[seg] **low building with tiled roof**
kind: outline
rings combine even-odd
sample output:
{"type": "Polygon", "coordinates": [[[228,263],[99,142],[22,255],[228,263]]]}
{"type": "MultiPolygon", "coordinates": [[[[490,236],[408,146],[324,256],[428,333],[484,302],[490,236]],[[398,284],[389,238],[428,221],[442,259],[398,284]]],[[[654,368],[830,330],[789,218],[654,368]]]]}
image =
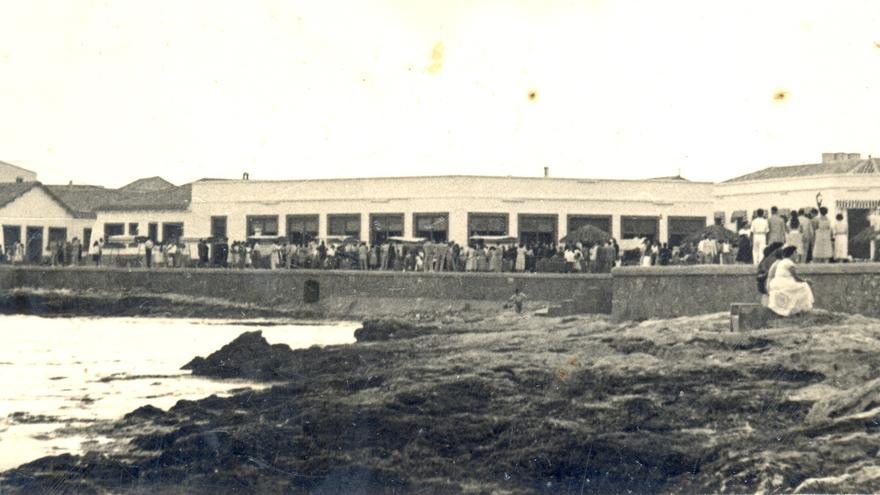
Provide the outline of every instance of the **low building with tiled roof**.
{"type": "Polygon", "coordinates": [[[56,242],[70,240],[75,237],[87,242],[91,236],[91,232],[96,216],[94,211],[83,211],[71,206],[53,189],[34,181],[15,183],[0,183],[0,246],[8,253],[16,243],[22,243],[26,249],[26,259],[32,262],[41,262],[48,254],[47,249],[56,242]]]}
{"type": "MultiPolygon", "coordinates": [[[[783,211],[792,209],[815,208],[819,202],[829,209],[829,217],[833,220],[838,213],[844,216],[852,237],[868,226],[868,216],[873,209],[880,207],[880,159],[870,157],[864,158],[855,153],[824,153],[820,163],[769,167],[716,184],[715,189],[715,202],[718,209],[729,213],[730,227],[739,226],[750,220],[758,208],[766,210],[775,205],[783,211]]],[[[853,246],[855,257],[867,257],[868,253],[857,251],[865,246],[853,246]]]]}

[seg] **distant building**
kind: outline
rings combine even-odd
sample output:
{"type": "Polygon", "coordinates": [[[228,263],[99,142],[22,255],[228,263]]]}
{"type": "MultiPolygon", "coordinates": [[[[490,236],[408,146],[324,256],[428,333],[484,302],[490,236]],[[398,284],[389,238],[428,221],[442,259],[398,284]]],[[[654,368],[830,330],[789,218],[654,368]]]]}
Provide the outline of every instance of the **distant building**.
{"type": "MultiPolygon", "coordinates": [[[[645,238],[680,246],[684,238],[715,222],[736,230],[749,221],[758,208],[778,207],[782,211],[815,207],[819,199],[833,214],[844,213],[852,237],[867,227],[869,210],[880,207],[880,160],[851,153],[824,153],[822,163],[768,168],[718,183],[692,182],[677,176],[640,180],[608,180],[537,177],[446,176],[275,181],[204,179],[179,187],[159,177],[141,179],[115,190],[91,186],[47,186],[34,182],[0,184],[0,218],[6,247],[12,239],[27,239],[36,253],[50,239],[78,237],[89,240],[117,235],[147,236],[158,242],[204,238],[245,240],[253,236],[278,236],[296,244],[330,236],[349,236],[374,244],[394,236],[466,243],[475,235],[512,236],[522,243],[555,242],[581,225],[594,225],[618,239],[645,238]]],[[[868,257],[857,248],[851,250],[856,257],[868,257]]]]}
{"type": "Polygon", "coordinates": [[[37,174],[34,172],[12,164],[0,161],[0,183],[33,182],[37,180],[37,174]]]}

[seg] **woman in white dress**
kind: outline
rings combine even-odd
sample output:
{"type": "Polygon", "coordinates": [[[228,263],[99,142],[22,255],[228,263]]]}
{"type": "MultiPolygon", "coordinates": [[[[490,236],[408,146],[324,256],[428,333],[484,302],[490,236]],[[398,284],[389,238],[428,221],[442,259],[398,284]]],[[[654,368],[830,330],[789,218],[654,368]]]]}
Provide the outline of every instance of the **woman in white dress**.
{"type": "Polygon", "coordinates": [[[840,262],[848,260],[848,224],[845,222],[842,214],[836,214],[836,223],[835,223],[832,230],[834,235],[834,259],[838,262],[840,262]]]}
{"type": "Polygon", "coordinates": [[[526,250],[523,244],[520,244],[518,248],[517,248],[515,264],[515,272],[525,272],[526,250]]]}
{"type": "Polygon", "coordinates": [[[813,307],[814,299],[810,284],[796,273],[796,265],[792,259],[797,249],[793,246],[788,246],[782,250],[779,260],[774,263],[770,270],[768,288],[769,299],[768,306],[773,312],[781,316],[788,316],[811,311],[813,307]]]}

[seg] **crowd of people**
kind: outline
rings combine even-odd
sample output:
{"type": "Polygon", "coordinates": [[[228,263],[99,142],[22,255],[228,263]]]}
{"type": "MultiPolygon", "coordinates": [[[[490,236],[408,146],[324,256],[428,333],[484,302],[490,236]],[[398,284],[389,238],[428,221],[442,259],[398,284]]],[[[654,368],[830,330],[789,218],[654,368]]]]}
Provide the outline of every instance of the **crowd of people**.
{"type": "Polygon", "coordinates": [[[574,243],[559,246],[550,243],[536,244],[506,244],[496,245],[481,243],[465,246],[452,242],[388,242],[372,245],[362,242],[328,242],[316,240],[303,244],[290,243],[283,240],[268,242],[233,242],[230,246],[224,242],[212,243],[202,240],[199,244],[197,264],[201,266],[212,266],[242,268],[293,269],[300,268],[323,269],[382,270],[416,272],[535,272],[608,273],[618,260],[618,249],[614,241],[588,244],[574,243]]]}
{"type": "Polygon", "coordinates": [[[748,262],[759,265],[764,257],[763,250],[774,242],[795,248],[792,256],[793,262],[818,263],[826,263],[830,261],[844,262],[850,260],[848,226],[842,214],[837,214],[834,221],[828,218],[828,209],[824,207],[808,209],[790,210],[789,215],[782,215],[777,207],[773,205],[767,218],[763,209],[757,209],[754,219],[739,232],[740,243],[737,261],[748,262]]]}
{"type": "MultiPolygon", "coordinates": [[[[623,249],[614,238],[589,242],[494,244],[480,242],[464,246],[454,242],[387,242],[372,245],[352,239],[343,241],[314,239],[301,244],[289,242],[283,238],[239,241],[201,239],[195,244],[181,241],[157,242],[150,239],[140,239],[133,254],[129,249],[124,256],[118,248],[100,238],[87,247],[78,239],[49,243],[46,257],[39,261],[57,266],[90,264],[99,265],[117,265],[122,259],[126,264],[149,267],[215,267],[289,269],[297,268],[411,271],[603,273],[609,273],[612,267],[622,265],[660,266],[695,264],[760,264],[764,256],[763,251],[769,244],[778,243],[794,247],[793,261],[797,263],[850,261],[848,226],[840,213],[832,222],[825,207],[781,211],[774,205],[765,216],[764,209],[757,209],[751,221],[742,225],[737,234],[718,226],[714,232],[724,231],[727,235],[704,234],[698,241],[688,239],[675,246],[647,239],[628,241],[623,249]]],[[[0,254],[0,262],[19,264],[27,262],[27,248],[20,242],[15,242],[0,254]]]]}

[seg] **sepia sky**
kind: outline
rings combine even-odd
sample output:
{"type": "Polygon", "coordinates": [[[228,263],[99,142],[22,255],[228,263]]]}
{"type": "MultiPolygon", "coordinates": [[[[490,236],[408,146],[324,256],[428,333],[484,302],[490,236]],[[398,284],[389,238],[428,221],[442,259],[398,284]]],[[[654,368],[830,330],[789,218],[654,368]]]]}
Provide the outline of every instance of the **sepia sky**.
{"type": "Polygon", "coordinates": [[[880,2],[872,1],[529,1],[420,1],[404,0],[284,1],[152,0],[148,2],[0,0],[0,159],[35,170],[45,183],[93,183],[116,187],[139,177],[160,175],[178,184],[204,177],[238,178],[245,170],[258,179],[461,174],[539,176],[546,165],[556,177],[638,178],[681,174],[693,180],[722,180],[767,166],[816,162],[824,150],[880,154],[880,2]]]}

